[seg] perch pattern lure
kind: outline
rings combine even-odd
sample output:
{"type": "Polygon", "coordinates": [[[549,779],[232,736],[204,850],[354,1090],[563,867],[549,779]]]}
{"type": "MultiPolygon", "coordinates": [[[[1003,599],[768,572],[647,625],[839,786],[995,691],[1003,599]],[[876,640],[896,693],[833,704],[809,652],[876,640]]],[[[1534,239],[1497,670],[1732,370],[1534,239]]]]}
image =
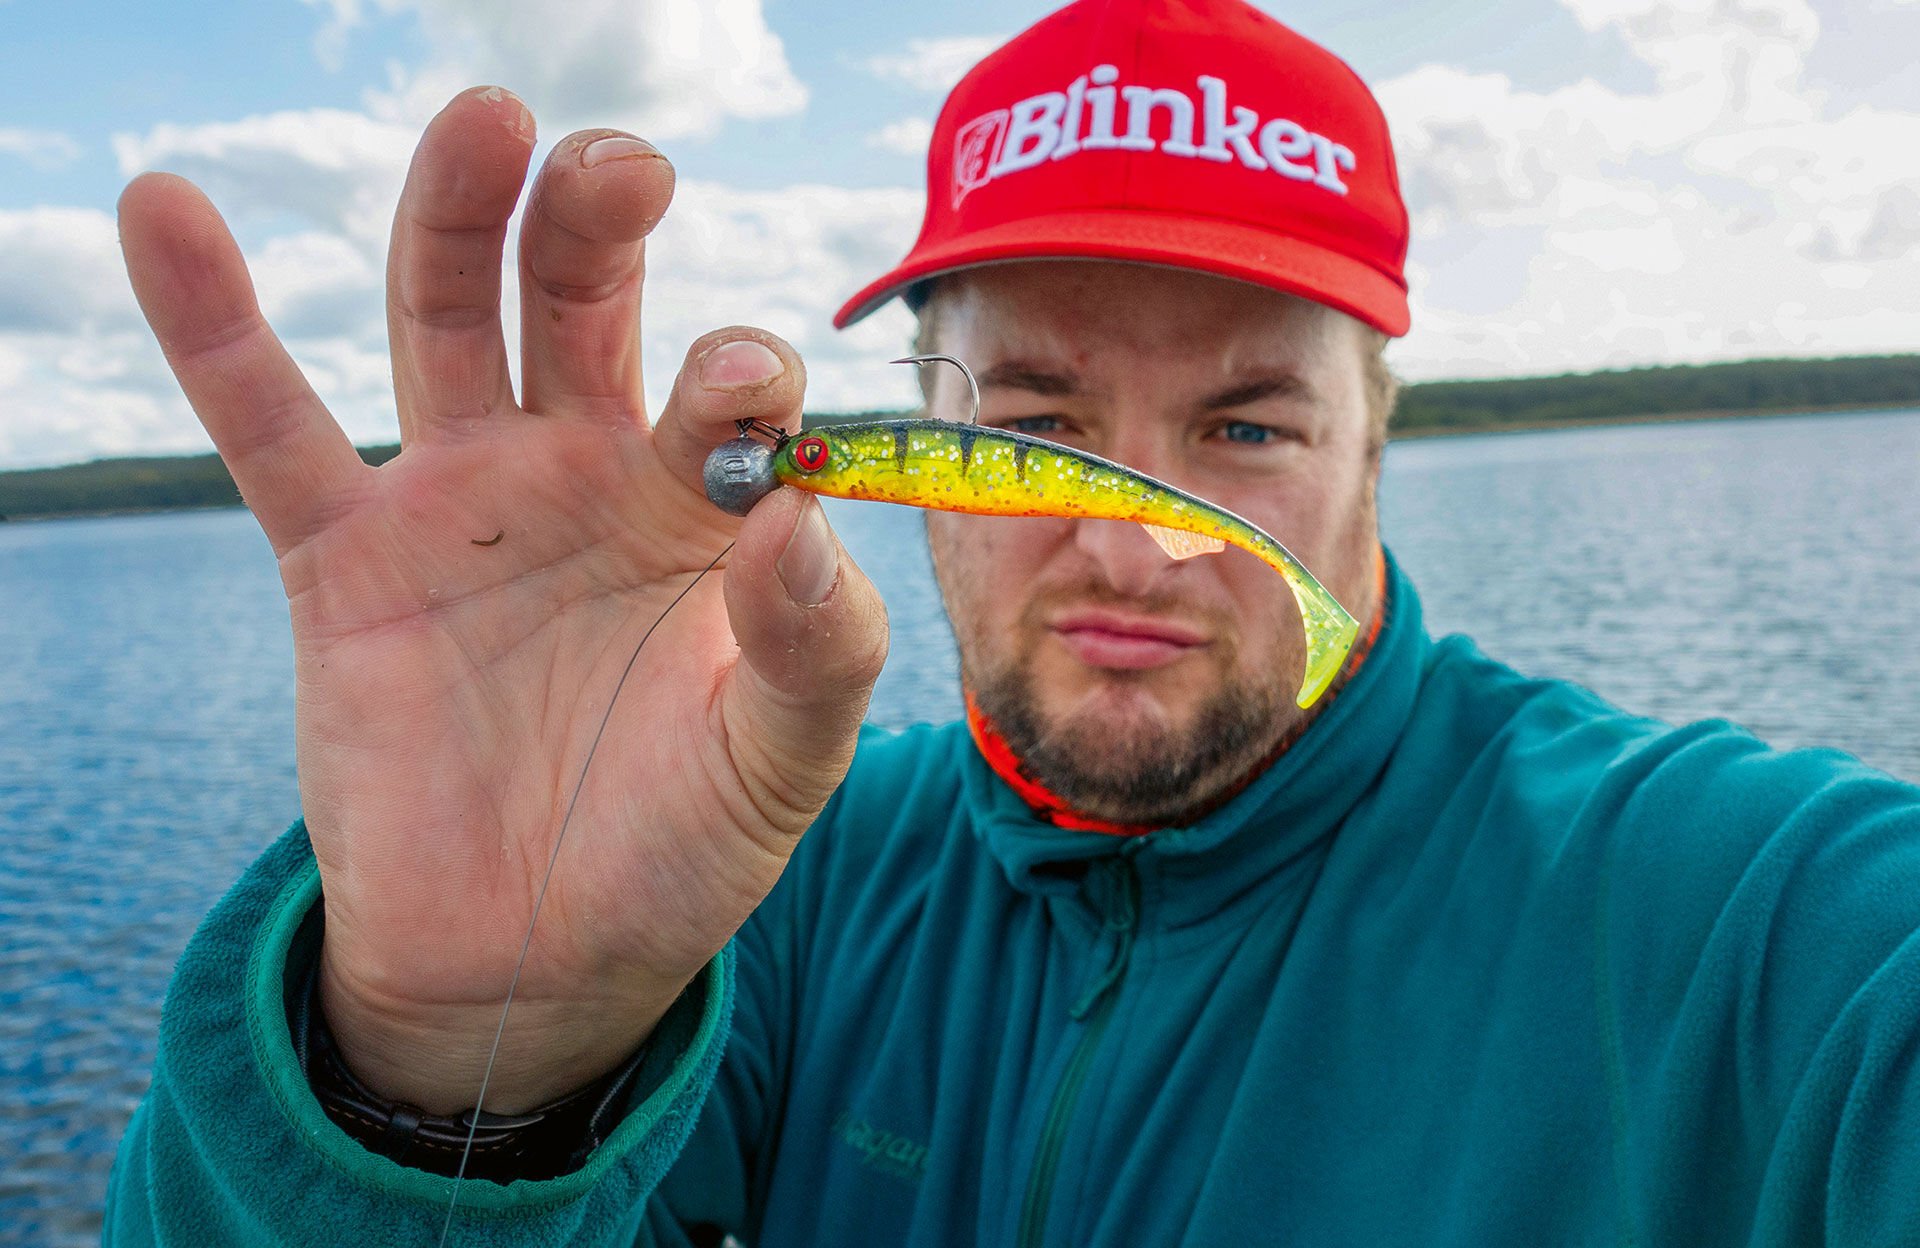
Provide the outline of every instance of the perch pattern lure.
{"type": "MultiPolygon", "coordinates": [[[[1358,632],[1357,622],[1289,550],[1254,524],[1202,499],[1109,460],[1025,434],[942,420],[899,419],[843,424],[798,435],[755,424],[714,452],[707,465],[708,494],[719,506],[742,513],[779,483],[822,495],[977,514],[1111,519],[1138,522],[1171,558],[1184,559],[1237,546],[1265,562],[1288,582],[1300,611],[1307,640],[1307,660],[1297,703],[1311,707],[1337,676],[1358,632]]],[[[972,373],[954,357],[932,355],[895,362],[945,361],[960,367],[973,387],[972,373]]]]}

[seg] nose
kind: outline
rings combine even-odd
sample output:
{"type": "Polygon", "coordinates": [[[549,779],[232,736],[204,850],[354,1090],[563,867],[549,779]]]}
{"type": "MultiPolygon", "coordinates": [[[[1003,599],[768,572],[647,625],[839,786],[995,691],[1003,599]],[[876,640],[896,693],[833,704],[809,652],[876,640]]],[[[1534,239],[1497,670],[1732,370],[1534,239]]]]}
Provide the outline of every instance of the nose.
{"type": "Polygon", "coordinates": [[[1129,521],[1086,519],[1075,521],[1074,545],[1093,565],[1115,593],[1131,597],[1144,596],[1175,563],[1138,524],[1129,521]]]}
{"type": "MultiPolygon", "coordinates": [[[[1094,564],[1114,591],[1127,596],[1142,596],[1173,568],[1176,561],[1166,554],[1139,524],[1129,521],[1091,519],[1075,521],[1074,540],[1077,549],[1094,564]]],[[[1099,449],[1105,456],[1161,481],[1171,481],[1168,470],[1173,468],[1176,458],[1132,422],[1117,422],[1121,435],[1099,449]]]]}

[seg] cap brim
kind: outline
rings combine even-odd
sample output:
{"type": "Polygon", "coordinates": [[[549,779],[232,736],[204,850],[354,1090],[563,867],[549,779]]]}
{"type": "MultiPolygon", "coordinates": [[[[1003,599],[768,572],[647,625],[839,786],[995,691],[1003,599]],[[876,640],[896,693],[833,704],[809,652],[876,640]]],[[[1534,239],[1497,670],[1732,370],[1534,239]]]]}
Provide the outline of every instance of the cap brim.
{"type": "Polygon", "coordinates": [[[853,296],[834,317],[835,328],[843,328],[865,317],[916,282],[954,270],[1003,261],[1082,258],[1124,260],[1199,270],[1274,288],[1330,305],[1392,336],[1405,335],[1410,323],[1406,290],[1400,282],[1360,260],[1258,228],[1222,220],[1157,214],[1150,218],[1115,210],[1088,210],[1031,217],[973,233],[953,243],[915,251],[903,263],[853,296]]]}

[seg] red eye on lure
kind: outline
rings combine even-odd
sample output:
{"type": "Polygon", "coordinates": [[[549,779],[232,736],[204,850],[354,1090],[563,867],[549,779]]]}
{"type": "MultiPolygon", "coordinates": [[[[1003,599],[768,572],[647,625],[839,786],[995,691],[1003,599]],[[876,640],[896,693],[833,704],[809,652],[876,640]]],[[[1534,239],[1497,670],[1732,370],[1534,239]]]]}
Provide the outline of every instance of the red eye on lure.
{"type": "Polygon", "coordinates": [[[816,436],[808,436],[797,441],[793,448],[793,458],[797,467],[808,473],[816,472],[826,466],[829,458],[829,448],[824,439],[816,436]]]}

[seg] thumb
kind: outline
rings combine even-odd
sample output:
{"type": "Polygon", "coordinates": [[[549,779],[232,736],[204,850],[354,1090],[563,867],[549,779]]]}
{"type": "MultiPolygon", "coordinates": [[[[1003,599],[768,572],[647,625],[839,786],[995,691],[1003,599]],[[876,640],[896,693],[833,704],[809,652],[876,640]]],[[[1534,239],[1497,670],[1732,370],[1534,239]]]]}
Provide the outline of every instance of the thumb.
{"type": "Polygon", "coordinates": [[[836,539],[816,498],[784,487],[761,501],[743,523],[725,577],[725,602],[741,657],[723,694],[722,709],[734,763],[760,813],[779,830],[795,837],[806,829],[843,778],[889,644],[886,612],[877,592],[836,539]]]}

